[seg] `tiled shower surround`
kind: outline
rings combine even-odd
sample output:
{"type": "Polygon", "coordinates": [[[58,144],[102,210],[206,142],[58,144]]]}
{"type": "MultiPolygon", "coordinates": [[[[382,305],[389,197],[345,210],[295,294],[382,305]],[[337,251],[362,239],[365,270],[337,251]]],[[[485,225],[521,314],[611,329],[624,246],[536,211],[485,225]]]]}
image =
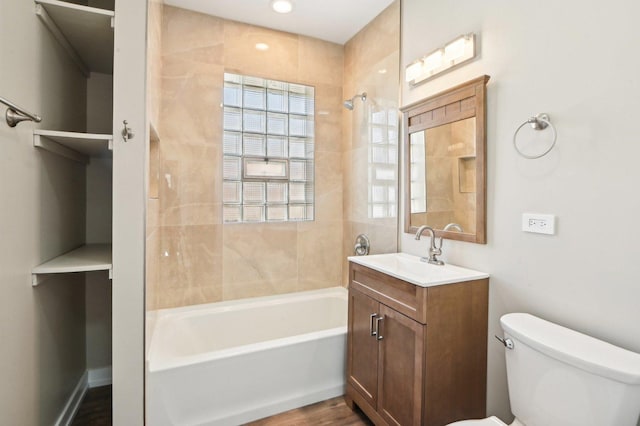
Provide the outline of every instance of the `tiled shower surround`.
{"type": "Polygon", "coordinates": [[[348,283],[348,265],[346,257],[353,254],[354,242],[357,234],[366,233],[371,241],[371,254],[397,252],[398,194],[398,178],[399,120],[398,113],[400,4],[396,1],[345,44],[344,93],[346,99],[357,93],[366,92],[368,97],[364,104],[356,98],[353,111],[343,110],[343,149],[344,193],[343,284],[348,283]]]}
{"type": "MultiPolygon", "coordinates": [[[[344,285],[343,273],[345,257],[352,254],[352,233],[368,232],[377,251],[395,250],[397,217],[374,219],[369,217],[370,202],[367,177],[371,167],[366,140],[371,131],[370,120],[397,114],[399,26],[399,6],[397,1],[344,46],[303,36],[266,29],[167,6],[163,7],[161,45],[161,80],[160,113],[156,126],[160,138],[158,199],[148,202],[149,228],[147,244],[147,308],[156,309],[344,285]],[[315,220],[303,222],[222,224],[222,93],[224,72],[267,78],[312,86],[315,90],[315,220]],[[345,111],[341,102],[362,88],[370,93],[371,103],[357,105],[352,112],[345,111]],[[256,43],[267,43],[269,50],[255,50],[256,43]],[[389,68],[386,75],[377,73],[381,64],[389,68]]],[[[396,119],[391,134],[397,137],[396,119]]],[[[388,134],[390,125],[386,123],[383,130],[388,134]]]]}

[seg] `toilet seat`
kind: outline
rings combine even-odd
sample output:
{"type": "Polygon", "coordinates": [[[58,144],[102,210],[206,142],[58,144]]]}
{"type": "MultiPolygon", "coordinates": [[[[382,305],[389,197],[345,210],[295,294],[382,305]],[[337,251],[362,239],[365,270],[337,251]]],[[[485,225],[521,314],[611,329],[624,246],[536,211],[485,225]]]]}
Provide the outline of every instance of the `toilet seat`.
{"type": "Polygon", "coordinates": [[[484,419],[468,420],[464,420],[451,423],[446,426],[509,426],[503,422],[499,418],[492,416],[484,419]]]}

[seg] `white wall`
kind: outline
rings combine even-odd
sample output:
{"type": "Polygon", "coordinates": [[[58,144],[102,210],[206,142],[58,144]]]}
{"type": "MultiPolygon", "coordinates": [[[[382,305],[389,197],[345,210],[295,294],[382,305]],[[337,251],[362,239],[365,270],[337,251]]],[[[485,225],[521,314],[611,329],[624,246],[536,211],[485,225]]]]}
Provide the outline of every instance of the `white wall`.
{"type": "Polygon", "coordinates": [[[97,8],[101,8],[110,10],[114,10],[114,6],[115,0],[64,0],[68,2],[79,4],[97,8]]]}
{"type": "Polygon", "coordinates": [[[106,9],[110,10],[114,10],[115,0],[89,0],[86,2],[88,6],[93,7],[106,9]]]}
{"type": "MultiPolygon", "coordinates": [[[[88,369],[97,369],[111,366],[112,332],[112,309],[111,282],[104,271],[85,273],[86,333],[86,356],[88,369]]],[[[113,163],[111,158],[92,158],[86,170],[87,179],[86,196],[87,200],[86,235],[86,243],[111,243],[112,228],[111,224],[112,218],[112,171],[113,163]]],[[[88,121],[91,114],[91,105],[96,98],[91,96],[91,84],[89,80],[88,121]]],[[[111,112],[107,116],[111,121],[111,112]]],[[[109,121],[109,130],[113,124],[109,121]]]]}
{"type": "Polygon", "coordinates": [[[101,133],[108,134],[112,132],[113,100],[113,75],[107,74],[92,72],[87,82],[87,120],[86,131],[89,133],[101,133]]]}
{"type": "MultiPolygon", "coordinates": [[[[402,67],[461,34],[475,31],[479,35],[480,59],[414,89],[403,86],[402,103],[406,105],[483,74],[492,76],[488,84],[488,203],[487,246],[449,241],[444,243],[444,260],[491,273],[489,332],[488,412],[510,420],[502,347],[492,337],[500,333],[499,318],[503,313],[517,311],[529,312],[640,353],[640,294],[639,227],[640,144],[638,140],[638,117],[640,113],[640,57],[635,46],[640,3],[635,0],[613,0],[608,2],[558,1],[545,0],[535,3],[488,0],[428,1],[404,0],[402,67]],[[527,161],[516,154],[511,143],[514,130],[527,118],[539,112],[548,112],[558,130],[558,145],[547,157],[527,161]],[[523,233],[520,229],[523,211],[557,214],[557,235],[551,236],[523,233]]],[[[426,253],[428,240],[417,242],[401,231],[401,251],[417,254],[426,253]]]]}
{"type": "MultiPolygon", "coordinates": [[[[106,273],[102,272],[85,273],[86,335],[86,348],[87,368],[92,370],[111,366],[112,332],[112,310],[111,283],[106,273]]],[[[86,170],[87,178],[86,199],[87,197],[86,238],[87,243],[112,243],[112,173],[113,163],[111,158],[92,158],[86,170]]],[[[113,109],[113,75],[92,72],[87,82],[87,133],[112,133],[113,109]]]]}
{"type": "Polygon", "coordinates": [[[9,129],[4,120],[5,107],[1,108],[0,137],[0,424],[40,425],[54,423],[68,397],[85,370],[84,286],[82,276],[76,274],[48,280],[38,287],[31,288],[30,269],[40,263],[81,244],[85,237],[85,169],[82,165],[33,147],[32,129],[36,128],[84,130],[86,119],[86,87],[84,78],[36,16],[32,2],[1,0],[0,8],[0,95],[42,115],[43,121],[38,125],[28,122],[9,129]]]}

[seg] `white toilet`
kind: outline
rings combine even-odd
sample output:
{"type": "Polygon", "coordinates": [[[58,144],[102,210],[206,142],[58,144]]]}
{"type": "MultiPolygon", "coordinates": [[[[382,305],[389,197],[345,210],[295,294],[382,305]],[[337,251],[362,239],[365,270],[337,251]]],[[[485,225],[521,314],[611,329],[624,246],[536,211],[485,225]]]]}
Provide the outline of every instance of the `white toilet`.
{"type": "MultiPolygon", "coordinates": [[[[502,316],[501,321],[505,342],[510,346],[505,349],[510,403],[515,419],[511,426],[637,426],[640,413],[640,354],[634,353],[525,313],[513,313],[502,316]]],[[[467,420],[451,423],[450,426],[507,426],[499,419],[493,416],[482,420],[467,420]]]]}

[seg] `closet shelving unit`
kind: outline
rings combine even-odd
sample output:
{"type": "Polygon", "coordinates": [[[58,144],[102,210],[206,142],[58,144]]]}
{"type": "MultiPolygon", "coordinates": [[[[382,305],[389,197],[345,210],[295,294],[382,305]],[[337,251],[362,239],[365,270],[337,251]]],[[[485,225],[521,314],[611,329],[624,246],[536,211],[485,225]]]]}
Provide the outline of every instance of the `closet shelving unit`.
{"type": "Polygon", "coordinates": [[[112,135],[70,132],[60,131],[42,130],[36,129],[34,132],[34,146],[38,147],[76,161],[88,164],[90,157],[102,157],[109,156],[112,149],[113,139],[112,135]]]}
{"type": "Polygon", "coordinates": [[[92,244],[80,247],[55,258],[40,265],[32,269],[32,285],[36,286],[43,282],[49,274],[72,273],[79,272],[100,271],[105,270],[109,272],[109,278],[112,279],[112,249],[110,244],[92,244]]]}
{"type": "MultiPolygon", "coordinates": [[[[113,74],[114,19],[115,15],[113,11],[55,0],[35,0],[35,13],[69,55],[86,79],[93,72],[113,74]]],[[[35,129],[33,135],[33,146],[88,165],[91,157],[111,157],[113,135],[109,134],[82,133],[53,130],[35,129]]],[[[69,273],[107,270],[112,279],[112,251],[111,244],[87,244],[52,259],[32,269],[32,286],[40,285],[49,274],[69,273]]]]}
{"type": "Polygon", "coordinates": [[[91,71],[99,72],[108,74],[113,72],[113,48],[114,36],[113,27],[115,15],[113,11],[79,5],[57,0],[35,0],[36,6],[36,14],[57,40],[66,50],[85,76],[89,77],[91,71]]]}

